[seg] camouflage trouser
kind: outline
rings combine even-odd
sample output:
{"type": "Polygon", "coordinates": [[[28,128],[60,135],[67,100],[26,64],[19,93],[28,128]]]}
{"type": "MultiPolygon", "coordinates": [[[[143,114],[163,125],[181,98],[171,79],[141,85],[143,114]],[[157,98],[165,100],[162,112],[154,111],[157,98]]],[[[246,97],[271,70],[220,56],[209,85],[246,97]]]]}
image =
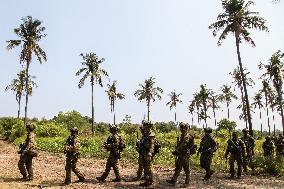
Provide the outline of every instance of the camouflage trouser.
{"type": "Polygon", "coordinates": [[[243,166],[244,172],[247,172],[248,165],[253,171],[254,169],[254,167],[252,163],[253,156],[251,155],[246,155],[248,156],[244,157],[243,162],[243,166]]]}
{"type": "Polygon", "coordinates": [[[143,156],[139,154],[138,161],[138,166],[137,175],[137,179],[140,179],[142,177],[143,169],[144,171],[143,166],[143,156]]]}
{"type": "Polygon", "coordinates": [[[24,153],[20,155],[20,159],[18,163],[18,167],[24,179],[31,179],[32,181],[33,177],[33,173],[32,162],[33,157],[25,153],[24,153]]]}
{"type": "Polygon", "coordinates": [[[189,157],[187,156],[178,156],[175,162],[175,172],[172,178],[173,181],[176,182],[179,176],[182,169],[184,170],[186,178],[185,179],[185,183],[188,184],[189,184],[190,178],[190,166],[189,157]]]}
{"type": "Polygon", "coordinates": [[[146,155],[144,156],[143,157],[143,165],[145,178],[145,182],[149,184],[152,184],[153,183],[153,179],[152,164],[152,156],[146,155]]]}
{"type": "Polygon", "coordinates": [[[106,167],[104,172],[101,177],[103,180],[106,179],[111,169],[112,168],[113,168],[116,178],[116,179],[120,180],[121,178],[119,173],[118,164],[118,158],[109,156],[106,163],[106,167]]]}
{"type": "Polygon", "coordinates": [[[66,156],[66,166],[65,164],[66,176],[65,181],[66,183],[70,183],[71,181],[71,171],[73,171],[79,179],[80,180],[84,180],[84,175],[80,172],[76,166],[78,159],[73,156],[66,156]]]}
{"type": "Polygon", "coordinates": [[[237,172],[237,176],[240,177],[242,173],[242,164],[243,160],[241,155],[237,154],[238,155],[231,155],[229,159],[230,171],[231,176],[233,177],[235,176],[234,163],[236,160],[238,169],[237,172]]]}
{"type": "Polygon", "coordinates": [[[200,160],[200,164],[203,169],[205,169],[206,173],[204,178],[210,178],[210,177],[212,173],[211,166],[213,155],[214,154],[209,154],[201,153],[200,160]]]}

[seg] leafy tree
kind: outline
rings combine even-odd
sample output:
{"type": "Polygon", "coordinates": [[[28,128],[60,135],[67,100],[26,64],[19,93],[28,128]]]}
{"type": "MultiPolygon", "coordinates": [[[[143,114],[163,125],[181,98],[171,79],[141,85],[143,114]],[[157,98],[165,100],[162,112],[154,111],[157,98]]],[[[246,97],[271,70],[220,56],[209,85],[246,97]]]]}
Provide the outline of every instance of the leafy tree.
{"type": "Polygon", "coordinates": [[[116,85],[117,81],[112,81],[114,82],[110,85],[111,84],[107,84],[108,90],[106,91],[108,95],[110,101],[111,111],[112,112],[114,113],[114,117],[113,118],[114,124],[116,123],[115,120],[115,102],[118,98],[120,100],[125,99],[125,95],[121,93],[117,92],[117,87],[116,85]]]}
{"type": "Polygon", "coordinates": [[[272,83],[277,93],[277,101],[278,109],[279,109],[282,120],[283,133],[284,135],[284,124],[283,105],[283,70],[284,64],[283,59],[284,55],[281,51],[277,51],[277,52],[273,54],[269,60],[267,65],[261,64],[259,65],[260,69],[265,69],[265,74],[264,72],[263,77],[267,77],[272,83]]]}
{"type": "Polygon", "coordinates": [[[218,45],[221,45],[222,41],[230,34],[233,34],[235,38],[235,43],[237,50],[238,61],[241,73],[242,82],[244,91],[244,95],[246,103],[246,109],[248,118],[249,128],[250,134],[253,135],[252,124],[251,119],[249,98],[248,97],[247,87],[245,81],[244,71],[241,59],[240,50],[240,44],[243,40],[251,44],[254,48],[255,44],[250,35],[249,30],[254,29],[262,31],[268,31],[268,29],[265,25],[266,20],[259,16],[258,17],[259,13],[257,12],[250,11],[250,6],[254,4],[252,1],[245,2],[245,0],[222,0],[222,5],[224,12],[218,15],[216,22],[208,27],[213,30],[213,35],[216,36],[218,31],[222,31],[221,35],[219,36],[218,45]]]}
{"type": "Polygon", "coordinates": [[[103,76],[108,77],[108,75],[107,71],[99,67],[105,60],[104,58],[100,59],[96,54],[91,52],[92,53],[86,53],[85,56],[82,52],[80,55],[83,59],[83,61],[81,63],[83,67],[77,71],[76,76],[78,76],[81,74],[83,74],[83,76],[80,80],[78,86],[80,88],[82,88],[84,86],[86,78],[90,78],[90,82],[92,90],[92,98],[92,133],[94,133],[94,95],[93,97],[94,91],[94,86],[95,84],[99,84],[102,88],[103,86],[103,80],[102,78],[103,76]]]}
{"type": "Polygon", "coordinates": [[[253,99],[254,101],[252,104],[256,110],[257,107],[259,110],[259,118],[261,122],[261,136],[263,131],[262,120],[262,114],[261,109],[265,108],[264,107],[262,99],[263,97],[261,92],[257,92],[259,93],[256,93],[253,99]]]}
{"type": "Polygon", "coordinates": [[[77,128],[89,127],[90,123],[89,122],[89,117],[85,117],[81,115],[78,111],[72,110],[74,111],[69,111],[65,113],[63,112],[59,112],[57,116],[55,116],[52,120],[56,122],[59,125],[63,125],[68,128],[79,127],[77,128]]]}
{"type": "Polygon", "coordinates": [[[230,114],[229,107],[230,104],[233,99],[237,99],[237,97],[231,90],[231,86],[225,85],[224,84],[221,88],[222,93],[219,97],[220,101],[222,102],[226,102],[227,110],[227,116],[228,120],[230,118],[230,114]]]}
{"type": "Polygon", "coordinates": [[[218,129],[218,131],[224,129],[229,131],[230,134],[234,129],[235,131],[236,126],[237,126],[236,122],[228,120],[229,119],[223,118],[225,119],[220,120],[217,125],[218,125],[217,131],[218,129]]]}
{"type": "MultiPolygon", "coordinates": [[[[17,28],[14,29],[14,33],[19,37],[19,39],[7,41],[8,45],[7,44],[7,49],[10,50],[16,47],[20,46],[21,48],[20,59],[20,63],[25,63],[26,67],[25,68],[25,75],[26,73],[25,80],[25,86],[26,94],[28,94],[29,87],[28,83],[29,79],[29,70],[33,55],[34,54],[39,62],[40,63],[47,60],[47,57],[45,51],[39,46],[39,42],[42,38],[46,37],[45,31],[45,27],[41,26],[42,22],[36,19],[35,20],[30,16],[26,16],[28,17],[22,18],[23,23],[17,28]]],[[[24,124],[26,124],[27,120],[28,103],[28,99],[29,95],[26,95],[25,110],[25,117],[24,124]]]]}
{"type": "MultiPolygon", "coordinates": [[[[232,77],[233,78],[233,82],[235,85],[235,87],[239,88],[241,93],[241,97],[242,103],[238,108],[242,110],[241,119],[245,119],[244,120],[246,124],[246,128],[247,128],[247,124],[248,118],[247,120],[246,105],[245,100],[243,87],[242,80],[241,72],[240,71],[239,66],[237,66],[237,68],[233,70],[234,71],[229,73],[232,77]]],[[[244,72],[244,76],[245,82],[247,87],[252,87],[256,84],[255,83],[252,78],[249,77],[250,72],[248,72],[246,68],[243,68],[244,72]]]]}
{"type": "Polygon", "coordinates": [[[170,97],[170,101],[166,103],[167,107],[168,105],[170,106],[170,110],[172,110],[172,108],[175,108],[175,116],[174,119],[176,124],[177,115],[176,114],[176,107],[178,103],[183,103],[181,102],[183,101],[178,98],[183,94],[181,93],[176,93],[176,91],[174,91],[169,94],[167,95],[170,97]]]}
{"type": "Polygon", "coordinates": [[[138,98],[139,101],[141,101],[145,100],[147,105],[147,119],[149,122],[150,118],[150,106],[151,101],[155,102],[156,98],[160,100],[161,100],[161,95],[163,92],[163,90],[159,87],[154,87],[154,86],[156,82],[154,81],[155,79],[154,77],[150,77],[150,78],[145,80],[144,82],[144,86],[143,84],[139,84],[139,87],[141,87],[141,89],[137,89],[139,90],[135,91],[134,96],[138,98]]]}

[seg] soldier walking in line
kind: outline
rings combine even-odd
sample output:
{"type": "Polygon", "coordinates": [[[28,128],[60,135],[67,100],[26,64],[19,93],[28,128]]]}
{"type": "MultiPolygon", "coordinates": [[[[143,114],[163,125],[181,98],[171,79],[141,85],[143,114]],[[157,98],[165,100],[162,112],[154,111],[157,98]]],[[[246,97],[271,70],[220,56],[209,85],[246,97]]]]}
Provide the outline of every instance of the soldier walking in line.
{"type": "Polygon", "coordinates": [[[190,162],[189,160],[191,155],[195,153],[196,149],[196,147],[194,144],[194,138],[192,135],[188,134],[189,125],[181,122],[179,125],[181,133],[181,137],[177,139],[177,145],[174,151],[173,150],[173,155],[176,156],[175,169],[175,171],[173,177],[169,180],[166,181],[172,185],[176,185],[177,181],[178,178],[182,169],[184,170],[185,174],[185,186],[188,186],[190,181],[190,162]]]}
{"type": "Polygon", "coordinates": [[[248,170],[247,167],[249,166],[252,170],[253,171],[254,171],[254,167],[252,163],[252,161],[254,153],[255,142],[254,138],[250,135],[249,134],[248,128],[247,130],[246,128],[242,130],[243,134],[243,137],[240,139],[245,143],[246,149],[246,153],[247,153],[243,160],[243,167],[245,174],[248,170]]]}
{"type": "Polygon", "coordinates": [[[264,157],[272,157],[274,156],[275,146],[273,141],[271,137],[272,136],[266,136],[266,140],[264,142],[262,146],[263,150],[264,154],[263,152],[264,157]]]}
{"type": "Polygon", "coordinates": [[[33,180],[33,173],[32,162],[33,158],[37,156],[38,155],[36,151],[35,132],[34,134],[35,125],[30,123],[26,123],[27,136],[25,141],[24,143],[20,145],[19,149],[20,149],[18,153],[20,154],[20,158],[18,163],[18,167],[23,177],[23,180],[29,180],[29,181],[33,180]]]}
{"type": "Polygon", "coordinates": [[[276,149],[276,155],[279,156],[284,156],[284,136],[283,134],[279,134],[278,138],[277,138],[275,143],[276,149]]]}
{"type": "Polygon", "coordinates": [[[79,180],[77,181],[82,182],[86,181],[84,175],[80,172],[76,166],[80,154],[79,152],[80,146],[80,142],[77,136],[78,136],[78,128],[76,127],[70,129],[71,135],[68,137],[64,146],[64,152],[66,155],[66,163],[65,167],[66,175],[65,179],[64,184],[69,185],[71,182],[71,171],[73,171],[75,173],[79,180]]]}
{"type": "Polygon", "coordinates": [[[212,174],[214,173],[212,169],[211,171],[211,165],[214,152],[217,150],[217,144],[211,134],[212,132],[212,130],[209,126],[208,128],[204,128],[205,135],[204,136],[201,140],[200,147],[199,147],[197,155],[199,155],[199,153],[201,153],[200,160],[200,164],[203,169],[205,169],[206,172],[205,176],[203,180],[209,180],[212,174]]]}
{"type": "Polygon", "coordinates": [[[236,131],[235,130],[232,134],[232,138],[227,141],[227,148],[225,153],[225,157],[227,160],[229,153],[230,155],[229,161],[230,169],[230,177],[231,179],[235,178],[234,162],[235,162],[236,160],[238,169],[237,172],[237,176],[238,180],[240,178],[242,173],[242,169],[243,157],[246,157],[246,148],[244,143],[240,138],[239,140],[238,135],[236,131]]]}
{"type": "Polygon", "coordinates": [[[116,178],[111,181],[116,182],[120,182],[121,180],[120,174],[119,173],[118,162],[121,157],[121,153],[125,147],[125,145],[120,135],[118,135],[119,128],[115,125],[110,125],[110,128],[111,136],[108,137],[107,140],[104,144],[104,148],[108,151],[110,152],[109,156],[106,163],[106,167],[104,173],[99,177],[96,179],[104,183],[111,169],[112,168],[113,168],[116,178]]]}

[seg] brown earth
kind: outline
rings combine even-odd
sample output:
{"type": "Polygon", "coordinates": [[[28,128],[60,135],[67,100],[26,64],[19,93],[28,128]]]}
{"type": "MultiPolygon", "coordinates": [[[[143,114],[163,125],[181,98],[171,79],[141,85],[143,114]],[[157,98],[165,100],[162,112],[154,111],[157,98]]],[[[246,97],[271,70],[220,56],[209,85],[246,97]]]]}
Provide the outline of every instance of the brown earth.
{"type": "MultiPolygon", "coordinates": [[[[65,158],[63,154],[58,154],[43,152],[36,158],[34,160],[34,181],[30,182],[24,182],[20,180],[21,176],[17,168],[17,163],[19,159],[16,147],[0,139],[0,189],[5,188],[17,189],[34,188],[76,188],[80,189],[87,188],[85,189],[97,188],[115,188],[119,189],[128,188],[139,189],[139,182],[131,182],[130,180],[135,177],[136,170],[137,166],[130,164],[120,166],[121,175],[124,177],[125,181],[118,183],[110,182],[114,177],[113,173],[110,174],[106,183],[98,183],[95,178],[101,174],[104,169],[105,163],[106,161],[88,158],[81,158],[78,164],[78,168],[86,175],[86,183],[76,183],[77,178],[73,174],[72,179],[73,183],[71,185],[67,186],[62,185],[65,175],[64,166],[65,162],[65,158]]],[[[224,173],[220,173],[214,174],[212,179],[209,181],[202,181],[203,174],[199,171],[192,171],[191,178],[191,184],[188,188],[196,188],[200,189],[205,188],[217,188],[221,189],[230,188],[246,189],[259,188],[284,188],[284,179],[272,177],[257,175],[259,176],[247,176],[237,180],[227,180],[224,173]]],[[[164,167],[154,167],[155,184],[150,188],[175,188],[169,185],[164,181],[167,179],[173,174],[173,169],[164,167]]],[[[180,183],[182,183],[176,187],[182,187],[184,177],[183,173],[180,178],[180,183]]]]}

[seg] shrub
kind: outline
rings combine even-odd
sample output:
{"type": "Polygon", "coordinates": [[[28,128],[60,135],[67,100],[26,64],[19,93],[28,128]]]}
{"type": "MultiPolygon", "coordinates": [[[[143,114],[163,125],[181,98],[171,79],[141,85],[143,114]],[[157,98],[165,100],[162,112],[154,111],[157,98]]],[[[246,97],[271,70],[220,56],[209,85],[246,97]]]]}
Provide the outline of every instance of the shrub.
{"type": "Polygon", "coordinates": [[[24,126],[24,121],[20,120],[16,120],[18,121],[16,122],[12,125],[12,129],[11,129],[9,137],[8,135],[8,139],[11,143],[12,142],[17,138],[24,136],[26,132],[26,128],[24,126]]]}
{"type": "Polygon", "coordinates": [[[262,155],[258,155],[254,157],[253,163],[256,168],[260,170],[257,171],[264,173],[267,173],[276,176],[283,176],[284,174],[284,158],[282,157],[263,157],[262,155]]]}
{"type": "Polygon", "coordinates": [[[53,122],[47,122],[43,124],[38,124],[35,131],[38,137],[55,137],[64,136],[68,135],[68,131],[67,128],[61,125],[57,124],[53,122]]]}

